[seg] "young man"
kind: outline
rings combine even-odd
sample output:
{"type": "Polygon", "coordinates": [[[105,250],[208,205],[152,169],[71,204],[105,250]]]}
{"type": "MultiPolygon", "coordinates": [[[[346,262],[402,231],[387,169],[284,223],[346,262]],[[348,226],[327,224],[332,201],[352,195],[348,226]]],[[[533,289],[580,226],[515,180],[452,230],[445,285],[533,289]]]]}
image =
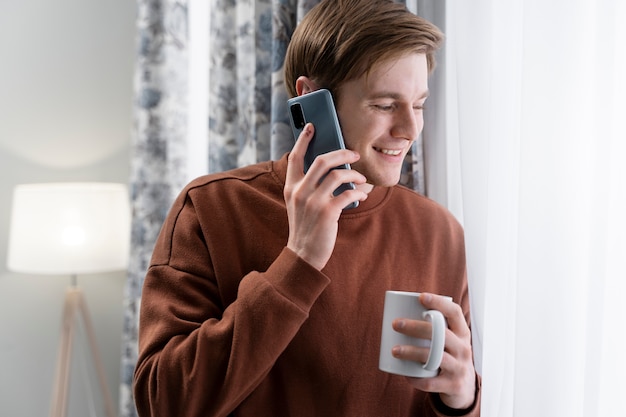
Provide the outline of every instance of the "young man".
{"type": "MultiPolygon", "coordinates": [[[[427,77],[442,37],[437,28],[390,0],[329,0],[315,7],[303,20],[292,37],[285,64],[286,83],[291,95],[305,94],[324,87],[333,92],[347,149],[319,156],[305,175],[303,158],[315,128],[307,124],[290,154],[281,159],[200,178],[188,185],[175,202],[161,232],[144,285],[140,323],[140,354],[135,376],[135,399],[140,416],[411,416],[480,415],[480,379],[473,368],[463,234],[460,226],[444,208],[412,191],[397,185],[403,159],[423,127],[422,110],[428,94],[427,77]],[[378,362],[384,293],[387,289],[424,292],[420,301],[428,308],[441,310],[447,320],[446,350],[439,375],[432,378],[408,378],[379,371],[378,362]],[[333,191],[344,182],[354,182],[358,188],[333,197],[333,191]],[[353,169],[328,171],[344,163],[350,163],[353,169]],[[359,200],[359,208],[343,210],[348,203],[359,200]],[[452,296],[454,303],[448,303],[438,295],[452,296]]],[[[406,319],[394,322],[395,330],[417,337],[430,337],[429,324],[406,319]]],[[[392,353],[402,359],[425,362],[428,350],[398,345],[392,353]]]]}

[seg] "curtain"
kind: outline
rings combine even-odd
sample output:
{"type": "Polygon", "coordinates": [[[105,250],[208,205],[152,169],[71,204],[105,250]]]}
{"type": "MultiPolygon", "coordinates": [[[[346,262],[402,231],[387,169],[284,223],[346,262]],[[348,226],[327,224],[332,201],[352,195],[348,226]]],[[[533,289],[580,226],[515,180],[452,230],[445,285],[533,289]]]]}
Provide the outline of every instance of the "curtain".
{"type": "Polygon", "coordinates": [[[626,164],[625,104],[626,90],[626,3],[620,0],[528,0],[520,1],[477,0],[472,2],[447,2],[446,98],[445,108],[448,130],[448,178],[457,179],[466,237],[477,365],[482,373],[484,383],[482,415],[491,417],[522,416],[624,416],[623,396],[626,392],[625,313],[622,299],[626,289],[626,273],[622,264],[626,251],[626,164]]]}
{"type": "Polygon", "coordinates": [[[282,76],[283,60],[287,45],[298,20],[318,1],[256,0],[217,0],[211,2],[210,69],[209,104],[209,172],[218,172],[271,159],[277,159],[290,149],[293,143],[293,138],[287,117],[286,104],[287,98],[282,76]]]}
{"type": "Polygon", "coordinates": [[[187,137],[186,108],[188,88],[188,61],[187,2],[167,0],[138,0],[137,29],[137,49],[134,85],[134,126],[131,150],[131,166],[130,185],[132,216],[131,249],[130,262],[124,296],[125,317],[122,339],[122,360],[120,396],[120,417],[137,416],[132,396],[132,378],[137,357],[137,326],[143,279],[150,259],[153,246],[167,212],[175,196],[186,183],[186,157],[187,137]]]}
{"type": "MultiPolygon", "coordinates": [[[[189,23],[192,13],[206,10],[193,0],[138,0],[137,49],[134,89],[134,124],[130,182],[132,213],[131,259],[124,298],[125,318],[122,345],[122,378],[120,392],[120,416],[127,417],[136,416],[132,393],[132,377],[137,357],[137,327],[143,280],[157,235],[173,200],[189,179],[198,174],[196,149],[203,149],[202,142],[208,142],[208,154],[204,156],[208,172],[217,172],[269,159],[277,159],[291,148],[294,140],[287,119],[286,92],[283,86],[282,70],[285,51],[293,30],[303,15],[320,0],[211,0],[206,21],[210,23],[209,39],[194,39],[190,36],[189,23]],[[198,102],[206,98],[208,114],[199,116],[207,125],[208,137],[195,133],[193,120],[197,120],[198,102]],[[200,49],[207,44],[209,69],[205,75],[194,63],[203,61],[189,54],[200,49]],[[208,84],[206,94],[195,89],[208,84]],[[198,74],[209,79],[190,79],[198,74]]],[[[424,194],[425,187],[421,137],[405,160],[401,183],[424,194]]]]}

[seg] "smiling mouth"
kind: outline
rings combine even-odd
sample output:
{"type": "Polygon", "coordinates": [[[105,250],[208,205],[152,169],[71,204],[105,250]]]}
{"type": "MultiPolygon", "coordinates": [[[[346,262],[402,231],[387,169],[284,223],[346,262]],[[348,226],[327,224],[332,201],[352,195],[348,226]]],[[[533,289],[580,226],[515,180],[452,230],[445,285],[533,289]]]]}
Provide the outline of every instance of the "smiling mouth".
{"type": "Polygon", "coordinates": [[[385,154],[385,155],[396,156],[401,154],[402,150],[398,150],[386,149],[374,147],[374,149],[378,152],[385,154]]]}

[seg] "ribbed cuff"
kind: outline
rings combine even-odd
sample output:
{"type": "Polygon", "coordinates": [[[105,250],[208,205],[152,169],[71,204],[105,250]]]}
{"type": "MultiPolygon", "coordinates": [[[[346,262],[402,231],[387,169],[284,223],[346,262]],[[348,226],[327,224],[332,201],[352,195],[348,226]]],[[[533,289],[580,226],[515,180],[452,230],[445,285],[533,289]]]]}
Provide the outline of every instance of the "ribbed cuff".
{"type": "Polygon", "coordinates": [[[324,274],[313,267],[289,249],[285,247],[277,258],[268,269],[265,275],[269,283],[278,291],[304,311],[309,311],[311,307],[323,291],[330,283],[330,279],[324,274]]]}

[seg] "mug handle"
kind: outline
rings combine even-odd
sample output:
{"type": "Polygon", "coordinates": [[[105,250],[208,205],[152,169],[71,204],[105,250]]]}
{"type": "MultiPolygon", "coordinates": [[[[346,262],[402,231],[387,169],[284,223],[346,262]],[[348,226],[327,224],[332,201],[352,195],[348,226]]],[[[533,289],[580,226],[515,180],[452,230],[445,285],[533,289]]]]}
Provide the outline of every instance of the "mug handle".
{"type": "Polygon", "coordinates": [[[431,344],[427,361],[423,366],[424,369],[431,371],[435,371],[440,367],[442,360],[444,351],[446,326],[443,314],[437,310],[428,310],[423,313],[423,318],[426,319],[430,318],[432,326],[431,344]]]}

